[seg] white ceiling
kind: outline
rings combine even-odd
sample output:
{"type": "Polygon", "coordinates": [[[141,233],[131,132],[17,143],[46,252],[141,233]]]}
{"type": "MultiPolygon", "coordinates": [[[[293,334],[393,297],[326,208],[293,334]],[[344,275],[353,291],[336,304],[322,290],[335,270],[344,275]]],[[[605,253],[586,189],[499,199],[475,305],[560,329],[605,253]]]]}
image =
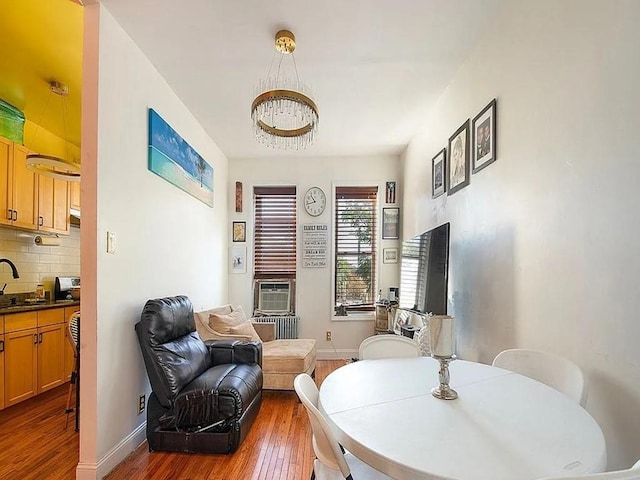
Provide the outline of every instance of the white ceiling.
{"type": "Polygon", "coordinates": [[[219,146],[230,159],[286,155],[331,156],[400,153],[412,137],[434,102],[491,23],[504,0],[304,0],[101,0],[103,4],[129,34],[219,146]],[[297,43],[295,57],[300,79],[311,87],[320,112],[319,134],[315,144],[301,152],[284,152],[261,145],[254,139],[249,110],[258,81],[267,76],[274,52],[273,37],[282,27],[294,32],[297,43]]]}

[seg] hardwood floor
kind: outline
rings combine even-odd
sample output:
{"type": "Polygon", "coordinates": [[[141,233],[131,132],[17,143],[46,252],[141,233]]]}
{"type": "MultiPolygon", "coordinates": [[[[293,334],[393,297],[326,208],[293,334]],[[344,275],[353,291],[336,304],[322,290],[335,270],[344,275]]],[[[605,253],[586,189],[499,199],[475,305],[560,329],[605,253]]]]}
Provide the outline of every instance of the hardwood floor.
{"type": "MultiPolygon", "coordinates": [[[[238,479],[265,480],[305,480],[310,478],[314,456],[311,444],[311,430],[305,410],[294,392],[265,391],[259,415],[239,449],[233,455],[207,455],[149,452],[146,441],[107,476],[107,480],[155,479],[160,480],[234,480],[238,479]]],[[[69,426],[64,430],[66,398],[68,388],[68,384],[0,412],[0,423],[3,433],[0,437],[0,480],[75,480],[75,470],[78,460],[78,435],[74,430],[74,414],[69,415],[69,426]]],[[[346,363],[341,360],[317,361],[316,381],[319,385],[329,373],[346,363]]]]}
{"type": "Polygon", "coordinates": [[[75,413],[70,414],[67,428],[65,430],[65,410],[67,398],[68,384],[65,384],[50,391],[16,405],[0,411],[0,423],[2,431],[0,438],[0,480],[67,480],[75,478],[75,471],[78,461],[79,437],[75,430],[75,413]]]}

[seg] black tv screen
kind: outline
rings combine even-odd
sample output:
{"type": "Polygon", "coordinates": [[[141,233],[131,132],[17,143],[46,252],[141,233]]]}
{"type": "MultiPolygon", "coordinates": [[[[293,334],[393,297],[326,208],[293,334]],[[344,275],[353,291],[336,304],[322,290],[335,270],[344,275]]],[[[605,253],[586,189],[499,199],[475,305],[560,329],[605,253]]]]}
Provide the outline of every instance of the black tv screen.
{"type": "Polygon", "coordinates": [[[429,313],[441,315],[447,315],[448,260],[449,252],[449,235],[450,223],[444,224],[402,243],[401,262],[401,273],[399,299],[399,307],[413,310],[423,313],[429,313]]]}

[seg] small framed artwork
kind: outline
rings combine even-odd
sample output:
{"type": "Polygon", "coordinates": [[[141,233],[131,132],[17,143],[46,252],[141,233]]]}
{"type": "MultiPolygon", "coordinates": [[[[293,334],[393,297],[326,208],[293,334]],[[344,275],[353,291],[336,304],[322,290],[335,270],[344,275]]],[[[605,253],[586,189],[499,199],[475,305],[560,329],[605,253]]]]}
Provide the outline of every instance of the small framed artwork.
{"type": "Polygon", "coordinates": [[[246,273],[246,247],[242,246],[235,246],[231,247],[230,260],[231,273],[246,273]]]}
{"type": "Polygon", "coordinates": [[[232,237],[233,242],[246,242],[246,222],[242,221],[234,221],[233,224],[233,239],[232,237]]]}
{"type": "Polygon", "coordinates": [[[235,209],[236,213],[241,213],[243,207],[242,203],[243,197],[243,187],[242,182],[236,181],[235,184],[235,209]]]}
{"type": "Polygon", "coordinates": [[[432,198],[437,198],[445,192],[445,177],[446,155],[446,148],[443,148],[432,160],[432,198]]]}
{"type": "Polygon", "coordinates": [[[473,158],[472,173],[476,173],[492,163],[496,160],[496,100],[495,98],[472,120],[473,150],[473,158]]]}
{"type": "Polygon", "coordinates": [[[449,157],[447,164],[447,172],[446,187],[448,195],[451,195],[469,184],[470,180],[469,129],[469,119],[467,119],[456,131],[449,139],[448,146],[449,157]]]}
{"type": "Polygon", "coordinates": [[[399,239],[399,208],[395,207],[390,207],[388,208],[383,208],[382,225],[382,239],[399,239]]]}
{"type": "Polygon", "coordinates": [[[384,248],[383,251],[383,263],[388,264],[394,264],[398,262],[398,248],[384,248]]]}
{"type": "Polygon", "coordinates": [[[394,181],[387,181],[386,184],[386,192],[385,203],[390,204],[395,204],[396,202],[396,182],[394,181]]]}

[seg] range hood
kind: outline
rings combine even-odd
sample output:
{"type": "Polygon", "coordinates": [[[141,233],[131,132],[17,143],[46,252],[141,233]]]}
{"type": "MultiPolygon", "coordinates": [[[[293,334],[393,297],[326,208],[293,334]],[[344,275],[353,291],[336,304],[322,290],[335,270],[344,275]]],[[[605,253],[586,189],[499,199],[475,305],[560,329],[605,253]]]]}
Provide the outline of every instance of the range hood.
{"type": "Polygon", "coordinates": [[[80,219],[81,213],[79,209],[73,209],[73,208],[69,210],[70,220],[70,224],[75,226],[79,226],[80,224],[80,219]]]}

